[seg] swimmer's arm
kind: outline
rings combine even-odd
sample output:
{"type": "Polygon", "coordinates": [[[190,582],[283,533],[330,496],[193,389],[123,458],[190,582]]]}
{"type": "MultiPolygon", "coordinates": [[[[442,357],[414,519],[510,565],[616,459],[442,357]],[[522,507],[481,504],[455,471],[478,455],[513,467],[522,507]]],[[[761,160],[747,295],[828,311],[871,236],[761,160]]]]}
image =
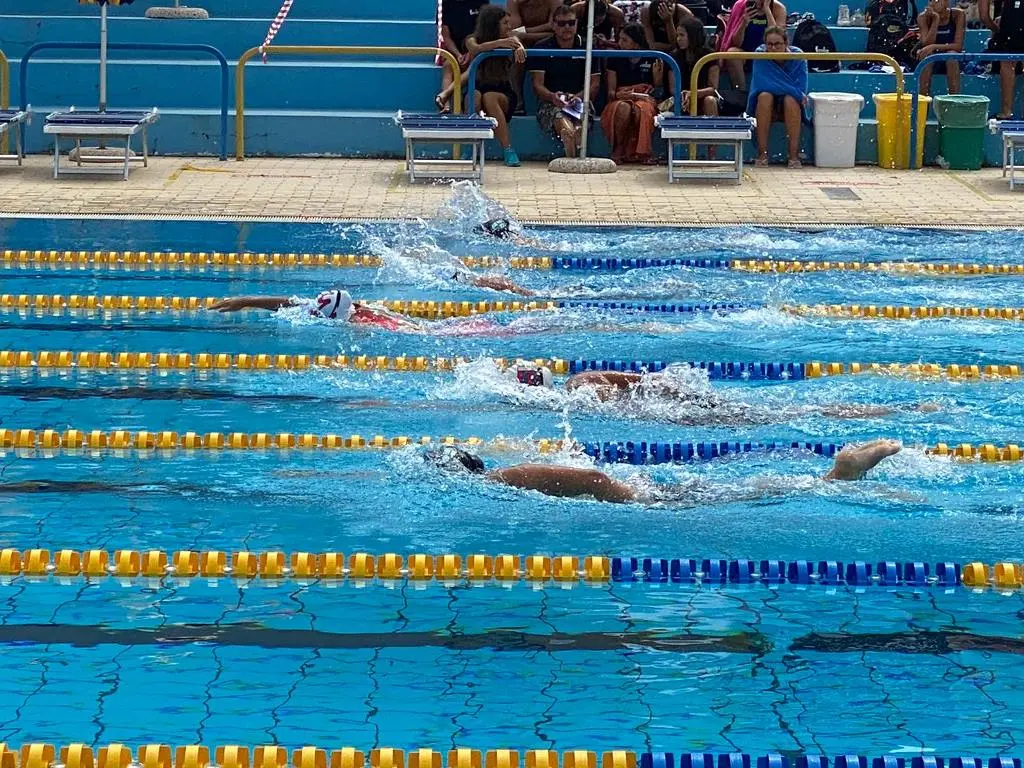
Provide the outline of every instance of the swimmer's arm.
{"type": "Polygon", "coordinates": [[[519,285],[507,278],[502,276],[483,276],[473,275],[462,279],[475,286],[500,291],[505,291],[525,296],[535,296],[535,292],[519,285]]]}
{"type": "Polygon", "coordinates": [[[225,298],[208,308],[220,312],[233,312],[248,309],[259,309],[275,311],[287,306],[294,306],[294,302],[291,297],[283,296],[239,296],[225,298]]]}
{"type": "Polygon", "coordinates": [[[630,487],[596,470],[581,469],[548,465],[525,464],[493,471],[487,474],[488,479],[518,488],[538,491],[547,495],[559,497],[579,497],[588,496],[600,501],[615,503],[624,503],[636,500],[636,492],[630,487]]]}

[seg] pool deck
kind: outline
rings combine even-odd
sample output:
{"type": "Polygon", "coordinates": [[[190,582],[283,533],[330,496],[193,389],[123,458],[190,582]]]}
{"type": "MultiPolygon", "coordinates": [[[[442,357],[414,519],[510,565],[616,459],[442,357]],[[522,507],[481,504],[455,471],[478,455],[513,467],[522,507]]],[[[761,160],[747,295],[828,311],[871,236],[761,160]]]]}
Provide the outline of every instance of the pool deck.
{"type": "MultiPolygon", "coordinates": [[[[1024,227],[1024,188],[1012,193],[998,168],[965,173],[938,169],[892,171],[869,167],[841,170],[823,169],[747,168],[742,186],[702,182],[668,183],[665,167],[627,167],[612,175],[573,176],[548,173],[546,165],[537,163],[512,170],[493,163],[486,169],[484,191],[527,223],[591,224],[723,225],[736,224],[828,226],[833,225],[883,225],[969,227],[1024,227]]],[[[31,156],[23,168],[0,166],[0,214],[89,217],[106,215],[169,218],[336,220],[431,217],[451,195],[447,185],[421,182],[410,186],[401,161],[293,158],[256,158],[241,162],[201,158],[151,158],[149,168],[135,167],[127,183],[116,177],[79,176],[53,181],[50,156],[31,156]]]]}

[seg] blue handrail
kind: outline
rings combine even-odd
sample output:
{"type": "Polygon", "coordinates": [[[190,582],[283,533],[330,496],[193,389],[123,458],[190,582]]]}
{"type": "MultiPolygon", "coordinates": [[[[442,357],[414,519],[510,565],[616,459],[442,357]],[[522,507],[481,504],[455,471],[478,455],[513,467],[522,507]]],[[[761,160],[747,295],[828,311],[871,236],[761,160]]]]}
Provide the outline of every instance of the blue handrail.
{"type": "MultiPolygon", "coordinates": [[[[108,43],[108,50],[161,51],[191,51],[208,53],[214,56],[220,64],[222,74],[220,136],[220,160],[227,161],[227,140],[230,78],[227,59],[219,49],[207,44],[141,43],[108,43]]],[[[28,63],[37,52],[44,50],[100,50],[99,42],[41,42],[32,46],[26,51],[21,60],[20,77],[21,107],[23,111],[28,109],[27,82],[28,63]]]]}
{"type": "Polygon", "coordinates": [[[1016,54],[949,52],[942,52],[928,55],[920,61],[914,71],[914,80],[911,113],[909,168],[914,170],[916,163],[916,152],[918,128],[917,118],[919,106],[919,88],[920,78],[923,68],[937,61],[948,61],[953,60],[964,63],[991,61],[1024,61],[1024,54],[1016,54]]]}
{"type": "MultiPolygon", "coordinates": [[[[650,50],[637,50],[633,51],[610,49],[593,50],[593,58],[657,58],[667,62],[672,68],[675,75],[674,100],[673,110],[676,115],[681,115],[682,99],[682,79],[679,64],[666,52],[650,50]]],[[[513,55],[511,49],[485,51],[478,54],[470,64],[468,71],[468,91],[467,113],[471,109],[473,94],[475,90],[477,69],[482,61],[488,58],[513,55]]],[[[569,49],[526,49],[526,57],[582,58],[585,53],[582,49],[573,48],[569,49]]]]}

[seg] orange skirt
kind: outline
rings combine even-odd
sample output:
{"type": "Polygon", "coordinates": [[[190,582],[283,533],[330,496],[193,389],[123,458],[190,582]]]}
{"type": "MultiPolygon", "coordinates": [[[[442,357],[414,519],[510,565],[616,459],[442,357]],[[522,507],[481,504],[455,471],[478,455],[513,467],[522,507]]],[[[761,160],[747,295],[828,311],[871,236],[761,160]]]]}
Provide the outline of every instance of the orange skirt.
{"type": "Polygon", "coordinates": [[[608,103],[601,114],[601,125],[614,154],[622,155],[629,160],[649,157],[652,152],[652,137],[655,125],[656,106],[653,100],[645,99],[641,100],[615,100],[608,103]],[[626,135],[617,135],[614,116],[619,103],[627,103],[631,111],[630,125],[626,135]]]}

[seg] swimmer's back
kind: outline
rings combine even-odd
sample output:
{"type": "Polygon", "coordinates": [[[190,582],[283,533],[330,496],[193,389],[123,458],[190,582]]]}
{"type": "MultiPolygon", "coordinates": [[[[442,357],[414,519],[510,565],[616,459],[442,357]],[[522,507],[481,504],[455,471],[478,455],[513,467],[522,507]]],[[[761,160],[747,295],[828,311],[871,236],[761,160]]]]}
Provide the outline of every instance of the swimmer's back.
{"type": "Polygon", "coordinates": [[[641,381],[641,375],[636,373],[629,373],[609,371],[586,371],[572,375],[566,382],[566,389],[570,391],[582,387],[614,387],[620,389],[627,389],[632,385],[641,381]]]}

